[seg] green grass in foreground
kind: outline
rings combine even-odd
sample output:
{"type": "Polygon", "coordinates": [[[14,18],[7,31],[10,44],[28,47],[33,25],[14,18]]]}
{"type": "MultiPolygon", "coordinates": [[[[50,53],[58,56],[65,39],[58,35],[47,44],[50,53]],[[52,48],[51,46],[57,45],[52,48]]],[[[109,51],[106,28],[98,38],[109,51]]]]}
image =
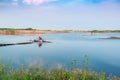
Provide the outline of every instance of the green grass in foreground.
{"type": "Polygon", "coordinates": [[[13,70],[11,67],[3,65],[4,64],[0,64],[0,80],[120,80],[120,78],[114,77],[112,76],[106,77],[106,74],[104,72],[98,73],[95,72],[90,70],[90,71],[83,70],[79,69],[75,69],[69,70],[63,68],[59,69],[53,69],[49,70],[38,68],[34,68],[32,67],[27,69],[21,68],[17,70],[13,70]]]}

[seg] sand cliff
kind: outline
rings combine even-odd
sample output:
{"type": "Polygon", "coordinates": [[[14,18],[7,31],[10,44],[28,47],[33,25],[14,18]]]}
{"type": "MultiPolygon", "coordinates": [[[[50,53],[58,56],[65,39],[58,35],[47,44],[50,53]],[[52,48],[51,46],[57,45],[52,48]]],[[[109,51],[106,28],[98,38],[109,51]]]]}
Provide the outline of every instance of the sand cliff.
{"type": "Polygon", "coordinates": [[[53,33],[63,33],[74,32],[78,32],[89,33],[93,34],[94,33],[103,33],[116,32],[120,32],[120,30],[94,30],[90,31],[84,30],[0,30],[0,34],[12,35],[16,35],[27,34],[40,34],[53,33]]]}
{"type": "Polygon", "coordinates": [[[89,31],[77,30],[0,30],[0,34],[12,35],[16,35],[27,34],[40,34],[53,33],[62,33],[75,32],[87,32],[89,31]]]}
{"type": "Polygon", "coordinates": [[[15,35],[26,34],[41,34],[50,33],[47,31],[35,30],[0,30],[0,34],[15,35]]]}

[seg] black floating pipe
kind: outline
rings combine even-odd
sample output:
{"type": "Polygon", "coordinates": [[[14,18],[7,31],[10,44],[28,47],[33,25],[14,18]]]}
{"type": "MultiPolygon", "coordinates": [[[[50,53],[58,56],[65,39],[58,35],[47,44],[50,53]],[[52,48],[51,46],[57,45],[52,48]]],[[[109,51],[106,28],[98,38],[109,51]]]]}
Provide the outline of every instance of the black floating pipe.
{"type": "MultiPolygon", "coordinates": [[[[33,40],[35,41],[23,42],[13,43],[1,44],[0,43],[0,47],[5,46],[14,45],[18,45],[27,44],[31,44],[35,42],[41,42],[37,40],[33,40]]],[[[52,43],[49,41],[41,41],[44,43],[52,43]]]]}

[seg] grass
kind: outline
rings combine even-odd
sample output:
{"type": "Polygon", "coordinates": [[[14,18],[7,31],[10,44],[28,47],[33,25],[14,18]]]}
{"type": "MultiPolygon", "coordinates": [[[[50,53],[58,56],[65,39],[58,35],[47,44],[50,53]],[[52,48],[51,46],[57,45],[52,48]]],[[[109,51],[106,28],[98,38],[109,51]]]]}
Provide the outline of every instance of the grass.
{"type": "Polygon", "coordinates": [[[113,32],[120,32],[120,30],[92,30],[89,32],[94,33],[100,33],[113,32]]]}
{"type": "Polygon", "coordinates": [[[34,30],[36,29],[29,28],[21,29],[9,28],[0,28],[0,30],[34,30]]]}
{"type": "MultiPolygon", "coordinates": [[[[97,73],[91,70],[87,70],[75,69],[74,68],[70,70],[62,68],[59,69],[59,68],[48,70],[43,68],[31,67],[26,69],[22,67],[16,70],[13,70],[12,67],[6,65],[0,64],[0,80],[120,80],[120,78],[118,77],[111,76],[107,77],[106,76],[105,72],[97,73]]],[[[74,62],[71,63],[74,64],[74,62]]]]}

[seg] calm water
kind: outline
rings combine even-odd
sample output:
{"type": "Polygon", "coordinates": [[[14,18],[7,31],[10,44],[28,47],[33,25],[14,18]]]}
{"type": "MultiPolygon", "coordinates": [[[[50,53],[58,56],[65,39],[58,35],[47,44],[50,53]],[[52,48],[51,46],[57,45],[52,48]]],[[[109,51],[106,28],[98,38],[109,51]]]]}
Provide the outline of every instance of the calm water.
{"type": "MultiPolygon", "coordinates": [[[[77,61],[74,67],[83,68],[84,58],[85,54],[89,56],[89,61],[88,59],[89,65],[88,63],[89,68],[93,69],[93,70],[101,72],[101,71],[105,71],[107,74],[111,74],[112,73],[114,75],[120,76],[120,40],[108,40],[98,39],[100,38],[104,38],[112,36],[116,36],[120,37],[120,33],[110,33],[94,34],[94,35],[82,33],[62,33],[60,34],[42,34],[41,36],[46,40],[48,40],[52,42],[53,43],[44,43],[41,45],[38,44],[40,43],[36,43],[24,45],[16,45],[12,46],[0,47],[0,60],[4,63],[10,63],[16,67],[16,69],[19,65],[30,66],[36,66],[36,65],[41,67],[42,66],[49,68],[59,67],[70,68],[71,61],[74,59],[77,61]]],[[[19,42],[33,40],[33,39],[37,39],[38,35],[0,35],[0,43],[4,43],[19,42]]]]}

